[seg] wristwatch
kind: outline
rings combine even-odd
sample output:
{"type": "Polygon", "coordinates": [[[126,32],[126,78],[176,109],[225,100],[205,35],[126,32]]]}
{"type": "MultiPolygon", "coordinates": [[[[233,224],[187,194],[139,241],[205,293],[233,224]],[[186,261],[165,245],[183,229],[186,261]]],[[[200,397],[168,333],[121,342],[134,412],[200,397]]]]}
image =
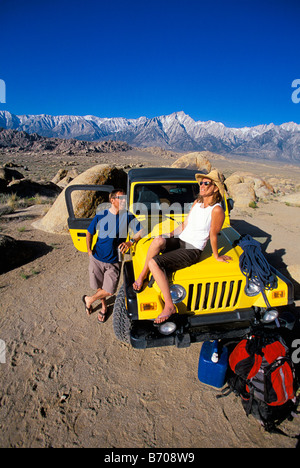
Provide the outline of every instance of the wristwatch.
{"type": "Polygon", "coordinates": [[[131,238],[130,241],[132,244],[133,246],[137,241],[133,238],[131,238]]]}

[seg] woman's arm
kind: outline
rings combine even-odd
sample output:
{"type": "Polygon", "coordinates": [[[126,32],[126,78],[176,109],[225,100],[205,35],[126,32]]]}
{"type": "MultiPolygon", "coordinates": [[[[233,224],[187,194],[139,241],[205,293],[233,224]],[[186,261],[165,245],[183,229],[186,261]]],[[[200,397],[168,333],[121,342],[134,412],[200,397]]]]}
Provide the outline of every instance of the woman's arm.
{"type": "Polygon", "coordinates": [[[210,239],[212,250],[214,256],[217,261],[229,263],[227,262],[232,259],[230,256],[224,255],[219,256],[218,251],[218,242],[217,238],[218,234],[221,230],[224,222],[225,216],[225,214],[221,206],[217,206],[213,209],[212,214],[212,216],[210,232],[210,239]]]}

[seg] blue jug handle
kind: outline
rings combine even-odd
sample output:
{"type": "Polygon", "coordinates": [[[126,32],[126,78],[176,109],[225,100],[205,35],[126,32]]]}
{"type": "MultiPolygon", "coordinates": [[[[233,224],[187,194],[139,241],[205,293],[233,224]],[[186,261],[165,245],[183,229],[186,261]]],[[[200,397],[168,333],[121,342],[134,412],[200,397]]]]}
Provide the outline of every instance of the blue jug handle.
{"type": "Polygon", "coordinates": [[[213,342],[213,346],[212,347],[213,353],[219,354],[218,353],[218,340],[214,340],[213,342]]]}

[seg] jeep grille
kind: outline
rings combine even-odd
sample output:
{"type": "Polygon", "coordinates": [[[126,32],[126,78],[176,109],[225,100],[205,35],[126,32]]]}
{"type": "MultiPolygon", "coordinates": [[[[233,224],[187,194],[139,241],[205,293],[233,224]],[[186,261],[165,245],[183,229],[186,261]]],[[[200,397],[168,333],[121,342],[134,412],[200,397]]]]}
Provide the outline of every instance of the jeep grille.
{"type": "Polygon", "coordinates": [[[228,281],[208,283],[190,284],[188,288],[187,309],[188,312],[193,311],[217,309],[232,309],[237,305],[241,290],[242,280],[237,281],[228,281]]]}

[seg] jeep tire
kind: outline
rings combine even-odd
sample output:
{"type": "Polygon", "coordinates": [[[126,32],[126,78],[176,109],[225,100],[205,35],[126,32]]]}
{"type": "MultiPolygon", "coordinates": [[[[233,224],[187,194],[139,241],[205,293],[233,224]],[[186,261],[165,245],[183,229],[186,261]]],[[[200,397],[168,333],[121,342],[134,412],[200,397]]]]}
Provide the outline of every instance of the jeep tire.
{"type": "Polygon", "coordinates": [[[124,284],[119,290],[115,302],[113,312],[113,326],[114,332],[118,340],[130,344],[130,335],[131,323],[126,311],[125,302],[125,297],[124,284]]]}

